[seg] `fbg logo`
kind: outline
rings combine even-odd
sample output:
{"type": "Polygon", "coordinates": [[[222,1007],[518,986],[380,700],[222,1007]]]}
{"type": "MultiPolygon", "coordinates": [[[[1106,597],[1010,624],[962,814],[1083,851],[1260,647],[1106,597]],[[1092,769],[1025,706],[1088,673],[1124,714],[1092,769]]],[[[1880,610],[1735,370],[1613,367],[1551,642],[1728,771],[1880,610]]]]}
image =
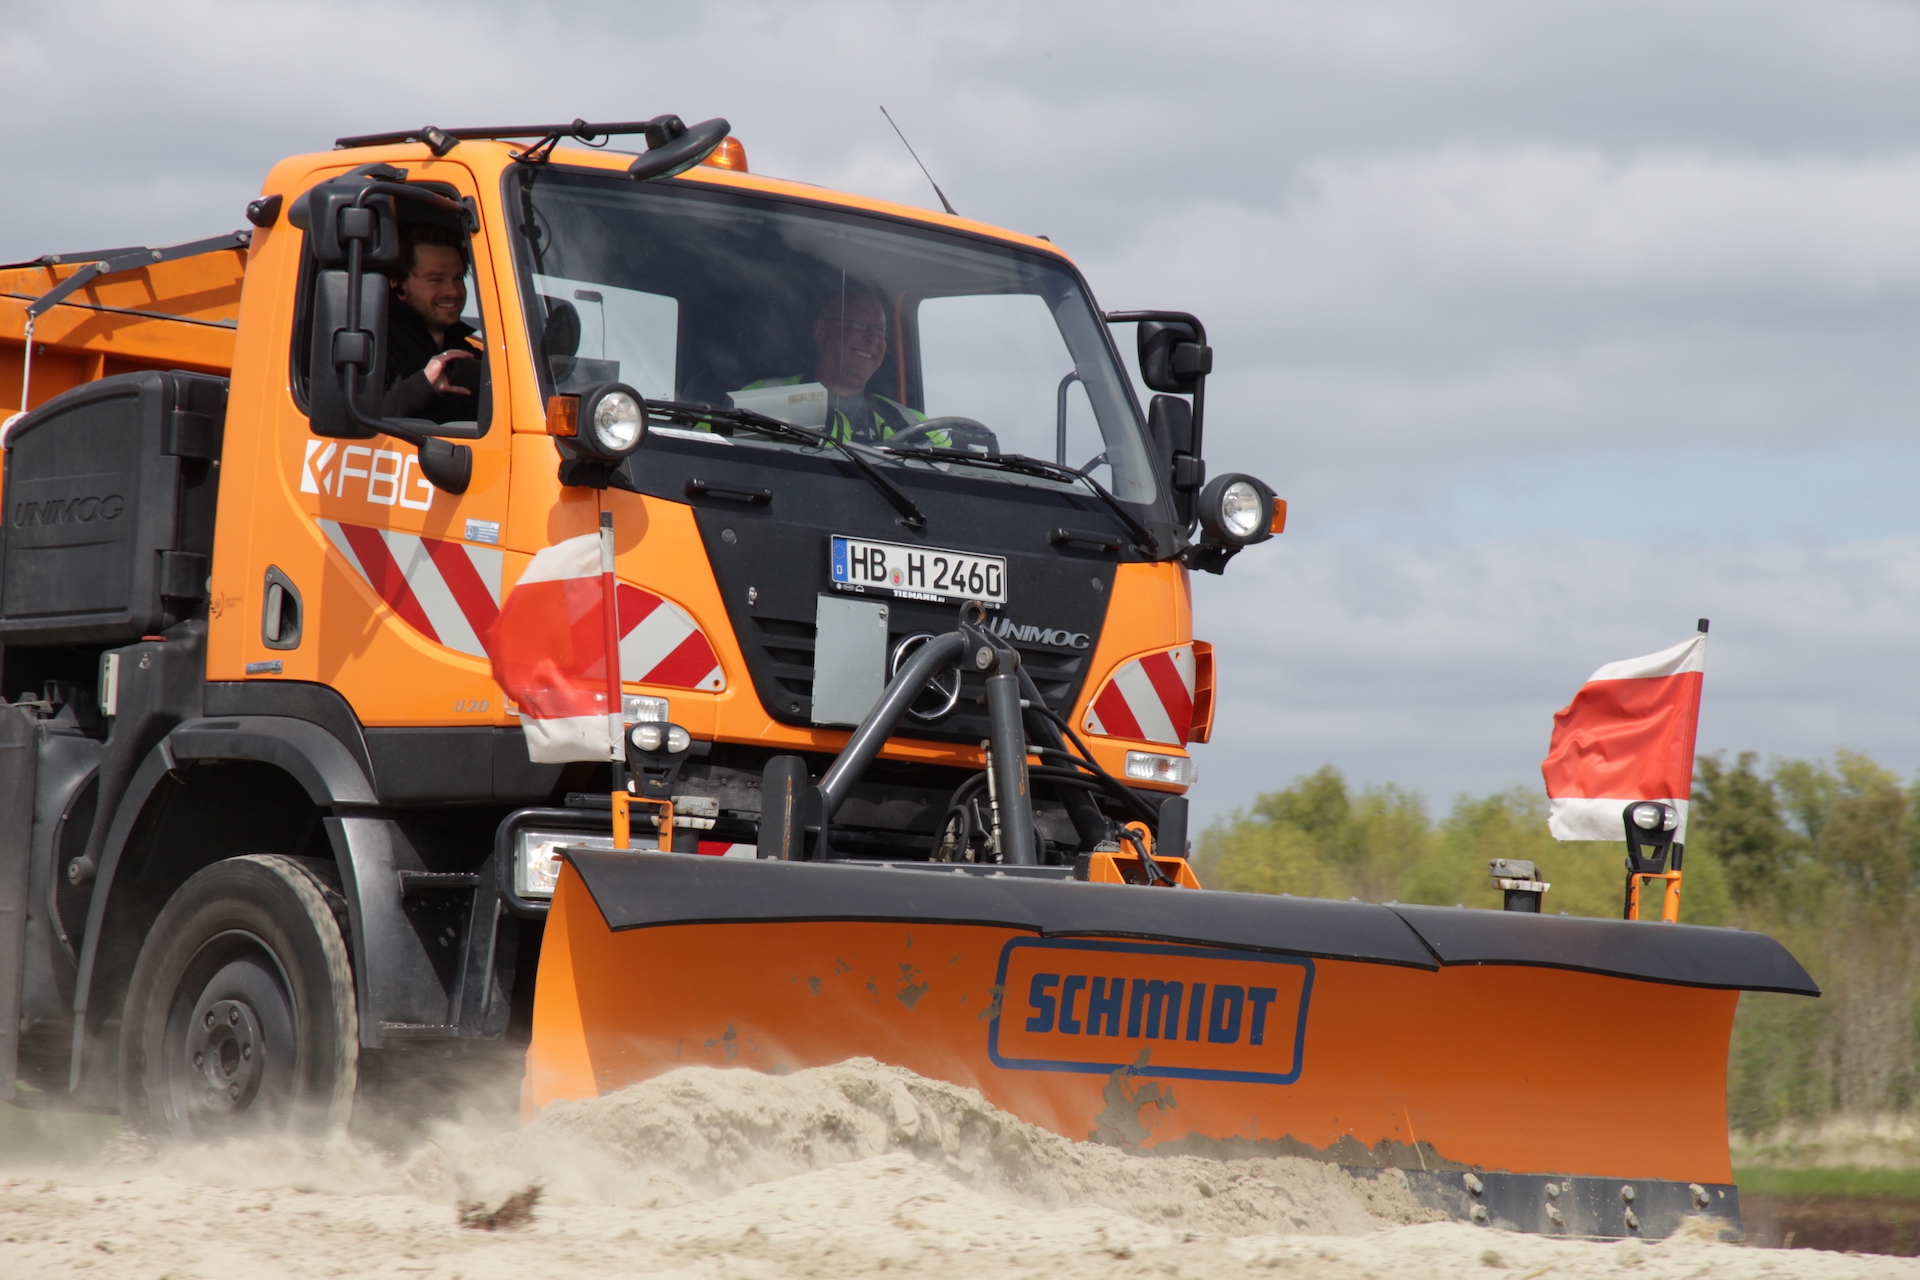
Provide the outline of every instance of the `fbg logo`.
{"type": "Polygon", "coordinates": [[[1003,1004],[989,1031],[989,1055],[996,1065],[1011,1069],[1109,1073],[1124,1065],[1143,1076],[1289,1084],[1300,1076],[1313,967],[1311,960],[1225,949],[1058,939],[1015,939],[1004,947],[998,972],[1003,1004]]]}
{"type": "Polygon", "coordinates": [[[417,454],[350,444],[343,449],[335,441],[307,440],[299,485],[302,493],[363,497],[368,503],[422,510],[431,509],[434,486],[420,474],[417,454]],[[364,481],[364,488],[350,481],[364,481]]]}

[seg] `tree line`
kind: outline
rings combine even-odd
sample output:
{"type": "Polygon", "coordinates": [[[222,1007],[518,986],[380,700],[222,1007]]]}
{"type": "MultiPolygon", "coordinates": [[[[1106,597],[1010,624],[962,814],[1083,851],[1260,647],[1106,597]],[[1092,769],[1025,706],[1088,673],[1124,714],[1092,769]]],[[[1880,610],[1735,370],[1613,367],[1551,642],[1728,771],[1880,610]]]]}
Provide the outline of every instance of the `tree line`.
{"type": "MultiPolygon", "coordinates": [[[[1753,993],[1741,996],[1728,1083],[1733,1128],[1757,1137],[1788,1123],[1817,1124],[1837,1115],[1871,1118],[1908,1112],[1920,1088],[1920,780],[1910,786],[1863,754],[1841,750],[1829,761],[1777,760],[1765,765],[1756,753],[1704,756],[1697,763],[1686,843],[1682,920],[1767,931],[1789,947],[1824,989],[1821,1000],[1753,993]]],[[[1557,842],[1547,832],[1545,798],[1525,787],[1456,801],[1437,822],[1418,793],[1391,784],[1355,788],[1330,764],[1210,825],[1197,843],[1196,871],[1209,888],[1499,909],[1501,896],[1485,874],[1491,857],[1531,859],[1553,886],[1544,903],[1548,912],[1616,918],[1622,913],[1623,843],[1557,842]]]]}

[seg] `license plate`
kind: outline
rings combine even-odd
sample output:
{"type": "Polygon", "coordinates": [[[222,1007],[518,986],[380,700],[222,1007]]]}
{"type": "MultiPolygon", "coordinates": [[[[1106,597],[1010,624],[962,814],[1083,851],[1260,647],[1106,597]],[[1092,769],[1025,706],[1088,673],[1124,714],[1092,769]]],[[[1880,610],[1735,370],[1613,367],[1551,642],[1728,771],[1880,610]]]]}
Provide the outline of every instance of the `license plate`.
{"type": "Polygon", "coordinates": [[[1006,560],[997,557],[835,536],[831,538],[830,571],[832,582],[839,587],[936,602],[977,600],[990,605],[1007,604],[1006,560]]]}

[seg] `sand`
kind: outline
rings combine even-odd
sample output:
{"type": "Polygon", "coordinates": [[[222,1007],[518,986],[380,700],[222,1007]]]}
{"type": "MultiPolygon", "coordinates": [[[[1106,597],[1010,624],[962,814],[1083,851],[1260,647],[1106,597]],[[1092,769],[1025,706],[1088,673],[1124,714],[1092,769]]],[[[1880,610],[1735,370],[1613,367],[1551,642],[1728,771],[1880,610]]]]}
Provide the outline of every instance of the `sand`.
{"type": "Polygon", "coordinates": [[[601,1099],[552,1107],[524,1130],[493,1130],[477,1117],[432,1129],[430,1141],[399,1155],[343,1136],[317,1145],[268,1140],[156,1152],[120,1145],[84,1163],[28,1165],[0,1156],[0,1276],[174,1277],[380,1276],[499,1278],[599,1276],[778,1277],[1194,1276],[1431,1277],[1920,1277],[1920,1260],[1742,1248],[1690,1229],[1667,1241],[1569,1242],[1426,1220],[1394,1176],[1360,1180],[1308,1160],[1145,1159],[1056,1137],[991,1108],[978,1094],[869,1061],[780,1076],[693,1067],[601,1099]],[[534,1186],[540,1191],[528,1221],[491,1232],[460,1226],[462,1204],[471,1219],[534,1186]]]}

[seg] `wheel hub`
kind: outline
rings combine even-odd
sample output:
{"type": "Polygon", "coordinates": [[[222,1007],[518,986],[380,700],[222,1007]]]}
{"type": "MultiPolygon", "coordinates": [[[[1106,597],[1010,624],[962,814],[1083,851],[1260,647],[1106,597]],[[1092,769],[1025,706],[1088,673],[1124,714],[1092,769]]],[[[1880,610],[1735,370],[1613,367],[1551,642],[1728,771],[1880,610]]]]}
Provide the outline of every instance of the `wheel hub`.
{"type": "Polygon", "coordinates": [[[228,999],[212,1002],[187,1030],[184,1048],[200,1105],[215,1112],[239,1112],[251,1105],[263,1075],[266,1042],[253,1009],[245,1001],[228,999]]]}

